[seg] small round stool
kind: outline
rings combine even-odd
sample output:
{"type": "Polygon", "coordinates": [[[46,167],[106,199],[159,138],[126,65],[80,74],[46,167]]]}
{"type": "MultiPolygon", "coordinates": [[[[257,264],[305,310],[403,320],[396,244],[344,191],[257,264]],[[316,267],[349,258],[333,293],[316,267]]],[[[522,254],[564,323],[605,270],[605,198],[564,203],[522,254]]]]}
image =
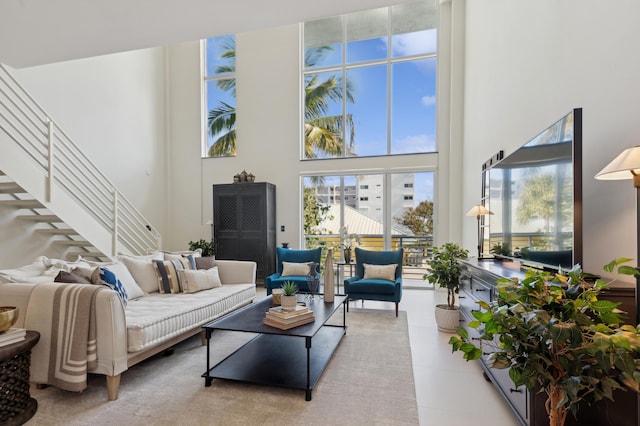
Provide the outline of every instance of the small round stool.
{"type": "Polygon", "coordinates": [[[37,401],[30,396],[29,389],[31,350],[39,340],[40,334],[35,331],[27,331],[25,340],[15,343],[0,347],[0,426],[6,426],[21,425],[28,421],[35,413],[37,409],[37,401]]]}

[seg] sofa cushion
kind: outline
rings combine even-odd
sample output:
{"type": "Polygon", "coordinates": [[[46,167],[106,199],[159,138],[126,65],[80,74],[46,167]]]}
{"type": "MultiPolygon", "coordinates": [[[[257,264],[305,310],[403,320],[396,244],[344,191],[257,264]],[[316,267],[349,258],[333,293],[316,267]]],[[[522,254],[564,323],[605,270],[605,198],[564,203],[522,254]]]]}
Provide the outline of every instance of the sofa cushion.
{"type": "Polygon", "coordinates": [[[349,284],[349,294],[356,294],[360,293],[369,294],[376,294],[393,295],[395,291],[396,286],[394,281],[385,280],[379,279],[370,279],[366,280],[362,279],[349,284]]]}
{"type": "Polygon", "coordinates": [[[118,260],[119,261],[101,262],[86,261],[92,266],[106,268],[110,271],[115,274],[117,278],[122,284],[127,291],[127,295],[129,300],[135,299],[144,295],[143,291],[137,283],[127,267],[124,263],[118,260]]]}
{"type": "Polygon", "coordinates": [[[255,284],[225,284],[220,287],[195,293],[166,294],[154,293],[130,302],[125,310],[127,329],[127,346],[129,352],[135,352],[149,348],[171,339],[180,334],[201,326],[234,310],[250,301],[255,297],[256,291],[255,284]]]}
{"type": "Polygon", "coordinates": [[[219,275],[217,266],[206,270],[192,270],[186,269],[177,271],[180,280],[180,284],[184,293],[194,293],[200,291],[222,286],[219,275]]]}
{"type": "Polygon", "coordinates": [[[164,260],[163,252],[157,252],[152,254],[141,256],[137,256],[122,254],[117,257],[120,261],[124,263],[138,285],[146,293],[158,292],[158,281],[152,261],[155,260],[164,260]]]}
{"type": "Polygon", "coordinates": [[[30,264],[13,269],[0,270],[0,282],[18,282],[36,284],[54,281],[60,271],[70,272],[74,267],[81,266],[90,266],[80,258],[77,262],[68,262],[58,259],[50,259],[44,256],[39,256],[30,264]]]}
{"type": "Polygon", "coordinates": [[[163,251],[164,256],[164,260],[178,260],[183,257],[190,255],[194,257],[201,257],[202,255],[202,249],[195,249],[197,250],[177,251],[171,252],[163,251]]]}
{"type": "Polygon", "coordinates": [[[216,266],[215,261],[215,257],[213,256],[208,256],[204,257],[200,256],[202,257],[195,257],[196,270],[197,269],[206,269],[204,270],[210,269],[216,266]]]}
{"type": "Polygon", "coordinates": [[[278,262],[277,263],[278,271],[281,275],[283,269],[282,262],[302,263],[303,262],[313,262],[320,263],[322,247],[319,247],[315,249],[302,250],[286,249],[281,247],[277,247],[276,250],[278,262]]]}
{"type": "Polygon", "coordinates": [[[381,265],[371,264],[363,264],[364,268],[364,280],[373,279],[379,279],[393,281],[395,280],[395,272],[398,264],[381,265]]]}
{"type": "Polygon", "coordinates": [[[310,269],[310,262],[299,263],[289,262],[284,262],[283,260],[282,265],[283,269],[281,275],[282,277],[289,276],[305,276],[309,273],[310,269]]]}
{"type": "Polygon", "coordinates": [[[122,283],[113,272],[106,268],[102,267],[97,267],[92,277],[92,283],[97,284],[105,285],[109,287],[117,293],[124,307],[126,307],[128,301],[126,289],[122,283]]]}
{"type": "Polygon", "coordinates": [[[191,269],[191,264],[187,258],[183,257],[180,257],[173,260],[154,260],[153,263],[157,279],[158,291],[163,294],[170,293],[178,293],[182,292],[181,280],[178,271],[182,269],[191,269]]]}
{"type": "Polygon", "coordinates": [[[70,272],[73,274],[80,277],[84,278],[87,282],[91,282],[91,278],[95,269],[95,268],[90,267],[84,268],[86,267],[76,267],[70,272]]]}
{"type": "Polygon", "coordinates": [[[53,282],[66,283],[90,284],[92,284],[91,280],[85,276],[61,270],[55,278],[53,282]]]}

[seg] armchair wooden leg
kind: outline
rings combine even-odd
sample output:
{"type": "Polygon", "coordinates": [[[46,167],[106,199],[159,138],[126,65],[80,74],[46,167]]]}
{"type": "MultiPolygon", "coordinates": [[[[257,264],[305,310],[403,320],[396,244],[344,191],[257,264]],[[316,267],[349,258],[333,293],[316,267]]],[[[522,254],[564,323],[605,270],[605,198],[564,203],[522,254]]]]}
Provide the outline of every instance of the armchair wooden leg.
{"type": "Polygon", "coordinates": [[[398,316],[398,307],[399,303],[397,301],[395,304],[395,314],[397,318],[398,316]]]}

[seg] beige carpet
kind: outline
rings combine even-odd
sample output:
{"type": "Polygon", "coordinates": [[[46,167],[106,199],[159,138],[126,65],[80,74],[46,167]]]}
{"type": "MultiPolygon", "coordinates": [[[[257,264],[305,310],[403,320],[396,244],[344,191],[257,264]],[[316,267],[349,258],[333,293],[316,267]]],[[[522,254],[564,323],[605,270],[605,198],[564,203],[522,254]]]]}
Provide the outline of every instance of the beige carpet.
{"type": "MultiPolygon", "coordinates": [[[[351,309],[347,316],[347,332],[313,392],[313,401],[305,401],[305,391],[246,384],[232,381],[214,380],[211,387],[205,388],[204,379],[200,377],[206,367],[206,347],[201,346],[198,335],[176,346],[174,354],[169,356],[157,356],[135,366],[122,375],[119,399],[110,403],[106,399],[106,387],[103,376],[91,376],[88,389],[80,393],[65,392],[52,387],[31,391],[39,404],[37,412],[28,425],[226,425],[418,425],[418,417],[406,315],[403,311],[397,319],[392,311],[351,309]]],[[[243,333],[216,332],[213,358],[220,359],[252,336],[243,333]]]]}

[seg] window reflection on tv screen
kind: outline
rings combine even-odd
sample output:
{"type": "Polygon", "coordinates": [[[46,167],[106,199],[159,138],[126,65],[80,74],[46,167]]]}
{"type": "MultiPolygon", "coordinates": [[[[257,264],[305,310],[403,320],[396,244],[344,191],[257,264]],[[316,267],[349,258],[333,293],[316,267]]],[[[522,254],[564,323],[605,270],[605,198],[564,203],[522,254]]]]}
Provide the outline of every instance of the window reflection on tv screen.
{"type": "Polygon", "coordinates": [[[573,113],[570,113],[493,167],[489,170],[488,189],[489,208],[494,214],[489,219],[489,245],[493,248],[499,244],[503,254],[546,264],[567,267],[572,266],[574,217],[573,144],[573,113]]]}

